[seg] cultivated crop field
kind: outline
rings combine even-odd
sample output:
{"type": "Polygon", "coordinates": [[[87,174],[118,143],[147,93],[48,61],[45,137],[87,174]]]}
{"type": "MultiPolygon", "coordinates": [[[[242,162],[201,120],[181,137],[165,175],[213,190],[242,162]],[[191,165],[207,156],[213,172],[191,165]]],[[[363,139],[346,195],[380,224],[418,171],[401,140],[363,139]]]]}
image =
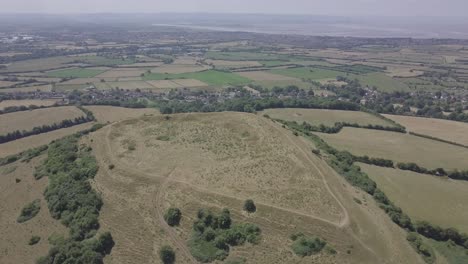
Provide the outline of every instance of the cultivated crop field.
{"type": "Polygon", "coordinates": [[[275,119],[279,119],[289,121],[295,121],[299,123],[306,122],[314,125],[318,125],[322,124],[326,126],[334,126],[336,122],[356,123],[360,125],[372,125],[393,126],[393,124],[385,120],[364,112],[354,111],[329,110],[323,109],[312,109],[290,108],[283,108],[281,109],[268,109],[259,113],[263,115],[266,114],[275,119]]]}
{"type": "Polygon", "coordinates": [[[419,220],[425,220],[445,228],[454,227],[464,232],[468,232],[468,224],[465,219],[468,219],[468,206],[465,202],[468,198],[468,182],[452,180],[412,172],[363,164],[358,165],[367,173],[396,205],[402,208],[412,219],[419,220]],[[431,206],[421,206],[426,204],[431,206]]]}
{"type": "Polygon", "coordinates": [[[384,115],[387,117],[401,124],[406,127],[409,131],[430,136],[454,142],[466,145],[468,145],[468,124],[460,122],[438,119],[430,118],[414,117],[406,116],[388,115],[384,115]]]}
{"type": "Polygon", "coordinates": [[[79,117],[84,116],[84,114],[81,110],[74,106],[66,106],[62,107],[57,107],[41,109],[38,109],[30,111],[23,111],[11,113],[4,114],[0,115],[0,134],[6,134],[17,130],[21,131],[25,130],[27,131],[32,130],[35,126],[50,125],[55,123],[59,123],[63,120],[68,119],[73,119],[79,117]]]}
{"type": "Polygon", "coordinates": [[[299,79],[286,76],[277,74],[274,74],[270,72],[262,71],[251,71],[249,72],[237,72],[236,74],[255,81],[300,81],[299,79]]]}
{"type": "Polygon", "coordinates": [[[310,153],[310,144],[274,123],[256,115],[237,113],[220,113],[216,114],[182,114],[166,116],[148,116],[112,124],[84,138],[84,142],[92,145],[100,167],[94,186],[102,195],[104,202],[100,218],[103,229],[111,231],[116,242],[111,254],[105,258],[105,263],[124,263],[128,262],[151,263],[159,259],[154,249],[166,243],[176,248],[178,263],[194,263],[188,244],[193,223],[199,208],[209,208],[215,212],[228,207],[234,220],[257,224],[262,229],[262,241],[258,244],[231,248],[228,259],[244,258],[253,263],[312,263],[378,263],[388,258],[399,264],[403,259],[420,264],[420,260],[405,241],[404,234],[372,201],[360,206],[351,199],[356,196],[362,199],[366,195],[348,185],[318,158],[310,153]],[[335,256],[324,251],[310,257],[300,258],[291,253],[289,235],[298,231],[322,237],[338,251],[335,256]],[[180,226],[172,228],[165,223],[162,215],[170,206],[180,208],[182,215],[180,226]],[[248,198],[254,199],[257,205],[257,211],[254,215],[242,212],[242,202],[248,198]],[[381,232],[377,239],[373,232],[381,232]]]}
{"type": "Polygon", "coordinates": [[[188,65],[184,65],[171,64],[167,65],[163,65],[156,68],[151,69],[151,72],[155,73],[170,74],[179,74],[188,73],[199,72],[204,71],[209,69],[210,68],[206,66],[194,65],[190,64],[188,65]]]}
{"type": "Polygon", "coordinates": [[[239,85],[246,84],[252,81],[244,77],[231,73],[224,72],[212,70],[197,72],[193,73],[171,74],[166,74],[156,73],[146,74],[144,78],[146,80],[160,80],[183,79],[196,79],[210,85],[239,85]]]}
{"type": "Polygon", "coordinates": [[[17,106],[28,106],[32,105],[39,106],[49,106],[54,105],[57,101],[58,100],[51,99],[47,99],[43,100],[39,99],[30,99],[28,100],[6,100],[0,101],[0,110],[2,110],[6,108],[6,107],[17,106]]]}
{"type": "Polygon", "coordinates": [[[414,162],[426,168],[433,169],[441,167],[447,169],[468,169],[468,149],[453,145],[411,135],[393,132],[354,128],[345,127],[339,134],[331,134],[317,133],[323,139],[340,150],[347,150],[356,155],[383,158],[390,159],[397,162],[414,162]]]}
{"type": "Polygon", "coordinates": [[[53,57],[27,60],[15,62],[11,64],[5,69],[0,69],[0,72],[29,72],[49,70],[54,69],[66,67],[67,63],[71,63],[75,59],[72,57],[59,56],[57,57],[53,57]]]}
{"type": "Polygon", "coordinates": [[[44,145],[46,145],[53,141],[78,132],[88,129],[92,127],[94,123],[83,123],[85,124],[76,125],[71,127],[65,128],[60,129],[36,135],[30,136],[1,144],[0,151],[0,158],[15,154],[34,148],[44,145]]]}
{"type": "Polygon", "coordinates": [[[99,70],[82,68],[73,68],[71,69],[66,69],[48,72],[47,75],[51,77],[66,78],[87,78],[94,77],[99,74],[103,72],[103,70],[99,70]]]}

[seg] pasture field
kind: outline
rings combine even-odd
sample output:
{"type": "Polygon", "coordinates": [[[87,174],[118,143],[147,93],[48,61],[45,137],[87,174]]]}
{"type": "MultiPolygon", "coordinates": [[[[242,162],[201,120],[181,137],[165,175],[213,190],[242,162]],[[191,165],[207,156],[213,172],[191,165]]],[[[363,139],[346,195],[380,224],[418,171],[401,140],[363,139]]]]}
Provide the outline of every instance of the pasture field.
{"type": "Polygon", "coordinates": [[[392,160],[396,162],[413,162],[423,167],[430,169],[435,169],[440,167],[451,170],[456,169],[468,169],[468,149],[441,142],[415,136],[394,132],[355,128],[345,127],[337,134],[331,134],[317,133],[320,137],[333,146],[341,150],[345,150],[349,151],[353,154],[361,156],[366,155],[373,157],[384,158],[392,160]]]}
{"type": "Polygon", "coordinates": [[[268,61],[277,60],[280,56],[275,54],[271,54],[258,52],[219,52],[211,51],[204,54],[207,59],[217,60],[238,61],[268,61]]]}
{"type": "Polygon", "coordinates": [[[52,99],[43,99],[45,100],[37,99],[29,99],[25,100],[6,100],[0,101],[0,110],[2,110],[6,108],[6,107],[17,106],[28,106],[32,105],[39,106],[50,106],[55,104],[58,100],[52,99]]]}
{"type": "Polygon", "coordinates": [[[53,89],[56,91],[66,91],[79,90],[87,88],[93,86],[90,84],[85,83],[79,84],[70,84],[59,83],[55,84],[53,89]]]}
{"type": "Polygon", "coordinates": [[[209,69],[209,66],[193,65],[194,64],[184,65],[168,64],[167,66],[166,64],[159,67],[151,69],[152,74],[153,73],[166,74],[176,74],[191,73],[204,71],[209,69]]]}
{"type": "Polygon", "coordinates": [[[179,86],[179,88],[188,87],[199,87],[208,86],[207,84],[201,81],[194,79],[175,79],[171,81],[173,82],[179,86]]]}
{"type": "MultiPolygon", "coordinates": [[[[272,89],[274,87],[286,87],[292,85],[299,87],[297,88],[308,90],[306,89],[317,88],[312,84],[308,83],[301,80],[289,80],[285,81],[255,81],[254,83],[263,87],[264,88],[268,89],[272,89]]],[[[284,76],[288,79],[289,77],[284,76]]]]}
{"type": "Polygon", "coordinates": [[[0,89],[0,93],[9,93],[26,92],[24,93],[30,92],[43,91],[50,92],[52,89],[52,85],[49,84],[47,85],[29,86],[13,88],[6,88],[0,89]]]}
{"type": "Polygon", "coordinates": [[[0,158],[19,153],[29,149],[38,147],[44,145],[46,145],[53,141],[72,134],[91,128],[94,124],[90,122],[70,127],[56,130],[49,132],[27,137],[1,144],[0,153],[0,158]]]}
{"type": "Polygon", "coordinates": [[[405,234],[372,202],[360,205],[352,201],[352,197],[365,195],[348,185],[322,161],[310,153],[308,142],[292,134],[271,121],[254,115],[241,113],[173,114],[167,118],[160,116],[148,116],[112,124],[84,138],[84,142],[91,145],[100,165],[100,169],[93,184],[103,197],[104,203],[100,216],[101,228],[112,232],[116,244],[109,256],[105,258],[105,263],[154,263],[158,258],[156,248],[167,243],[176,249],[177,261],[181,263],[195,263],[187,246],[191,234],[192,224],[199,208],[209,208],[215,212],[228,207],[235,222],[241,221],[258,224],[262,231],[262,241],[258,244],[231,248],[228,259],[245,257],[249,263],[358,263],[400,263],[407,261],[414,263],[422,263],[405,240],[405,234]],[[334,255],[324,252],[310,257],[300,258],[291,253],[289,235],[298,231],[322,237],[338,252],[334,255]],[[180,227],[171,228],[165,223],[162,215],[168,207],[179,207],[183,213],[180,227]],[[242,211],[242,202],[252,197],[257,205],[257,213],[248,215],[242,211]],[[108,169],[110,164],[116,165],[113,169],[108,169]]]}
{"type": "Polygon", "coordinates": [[[255,67],[262,66],[262,64],[256,61],[240,61],[222,60],[206,60],[205,62],[219,68],[236,68],[251,67],[255,67]]]}
{"type": "Polygon", "coordinates": [[[146,115],[159,115],[159,111],[153,108],[133,109],[120,107],[108,106],[99,106],[86,106],[85,108],[92,111],[98,122],[103,123],[111,123],[120,121],[128,119],[140,117],[146,115]]]}
{"type": "Polygon", "coordinates": [[[406,127],[408,131],[426,135],[462,144],[468,145],[468,124],[466,123],[440,119],[428,118],[406,116],[390,115],[385,115],[386,117],[391,119],[401,124],[406,127]]]}
{"type": "Polygon", "coordinates": [[[393,126],[392,123],[365,112],[353,111],[332,110],[320,109],[283,108],[279,109],[267,109],[259,113],[262,115],[267,114],[272,118],[299,122],[297,123],[307,122],[314,125],[318,125],[322,124],[326,126],[334,126],[336,122],[356,123],[360,125],[372,125],[393,126]]]}
{"type": "Polygon", "coordinates": [[[0,81],[0,88],[7,87],[17,84],[17,82],[5,81],[0,81]]]}
{"type": "Polygon", "coordinates": [[[136,60],[125,58],[109,58],[101,56],[98,56],[90,55],[88,56],[81,56],[73,57],[74,59],[84,63],[90,64],[96,66],[109,66],[126,65],[130,65],[136,62],[134,61],[136,60]]]}
{"type": "Polygon", "coordinates": [[[60,85],[80,85],[93,83],[98,82],[100,82],[101,79],[97,78],[76,78],[63,82],[61,82],[60,85]]]}
{"type": "Polygon", "coordinates": [[[131,77],[140,77],[142,73],[143,74],[147,71],[145,69],[129,68],[115,68],[117,69],[113,69],[103,72],[96,76],[98,78],[112,78],[131,77]]]}
{"type": "Polygon", "coordinates": [[[27,72],[42,71],[60,68],[67,66],[67,64],[71,63],[76,59],[72,57],[61,56],[53,57],[36,59],[26,60],[11,63],[6,69],[0,69],[0,72],[27,72]]]}
{"type": "Polygon", "coordinates": [[[127,90],[144,89],[150,89],[154,88],[152,85],[144,81],[127,81],[123,82],[107,82],[107,85],[110,87],[115,89],[116,88],[127,90]]]}
{"type": "Polygon", "coordinates": [[[66,69],[47,72],[47,76],[61,78],[89,78],[94,77],[98,75],[104,71],[102,70],[98,70],[83,68],[73,68],[69,69],[66,69]]]}
{"type": "Polygon", "coordinates": [[[256,81],[300,81],[299,79],[282,75],[276,74],[271,73],[266,71],[250,71],[246,72],[237,72],[235,73],[243,77],[256,81]]]}
{"type": "Polygon", "coordinates": [[[301,79],[318,80],[322,79],[335,78],[338,76],[345,76],[345,73],[344,73],[337,71],[325,69],[316,68],[308,67],[300,67],[302,68],[280,69],[275,69],[270,71],[271,73],[288,76],[295,78],[301,79]]]}
{"type": "Polygon", "coordinates": [[[79,117],[84,116],[84,114],[81,110],[74,106],[65,106],[61,107],[56,107],[32,110],[30,111],[23,111],[4,114],[0,115],[0,134],[6,134],[17,130],[21,131],[25,130],[28,131],[32,130],[35,126],[49,125],[60,122],[66,119],[73,119],[79,117]]]}
{"type": "Polygon", "coordinates": [[[465,202],[468,198],[468,182],[452,180],[439,177],[421,174],[410,171],[404,171],[396,169],[379,167],[365,164],[359,164],[363,171],[371,177],[390,199],[414,220],[425,220],[433,224],[439,225],[446,228],[454,227],[463,232],[468,232],[468,224],[465,220],[468,219],[468,206],[465,202]]]}
{"type": "Polygon", "coordinates": [[[153,73],[144,75],[144,80],[160,80],[183,79],[195,79],[205,83],[209,85],[216,85],[220,86],[225,85],[241,85],[246,84],[251,82],[250,80],[244,77],[231,73],[222,72],[213,70],[209,70],[205,71],[192,73],[172,74],[167,74],[153,73]]]}
{"type": "Polygon", "coordinates": [[[360,75],[354,75],[350,78],[355,78],[359,80],[362,84],[371,87],[377,87],[378,90],[383,91],[389,92],[396,91],[408,91],[409,87],[404,83],[390,77],[384,74],[385,73],[376,72],[372,73],[360,75]]]}
{"type": "Polygon", "coordinates": [[[44,200],[43,194],[48,184],[48,178],[43,178],[37,181],[33,176],[36,167],[43,160],[44,156],[33,158],[29,163],[23,163],[18,161],[8,165],[0,166],[0,191],[2,194],[2,201],[0,208],[2,215],[0,218],[0,235],[2,238],[0,241],[0,263],[6,264],[25,263],[34,263],[38,257],[46,255],[51,246],[48,241],[48,237],[53,234],[66,235],[68,232],[65,227],[59,221],[52,218],[47,208],[47,204],[44,200]],[[16,219],[19,215],[23,207],[36,199],[40,199],[41,208],[38,214],[29,221],[22,223],[17,223],[16,219]],[[29,240],[33,235],[42,237],[39,243],[33,246],[28,245],[29,240]]]}

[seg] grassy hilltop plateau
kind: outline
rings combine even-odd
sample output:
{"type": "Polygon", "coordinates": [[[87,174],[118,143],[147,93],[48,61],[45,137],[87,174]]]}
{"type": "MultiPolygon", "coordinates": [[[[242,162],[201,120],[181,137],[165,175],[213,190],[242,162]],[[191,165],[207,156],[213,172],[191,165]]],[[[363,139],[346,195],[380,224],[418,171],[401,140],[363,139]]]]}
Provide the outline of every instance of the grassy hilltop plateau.
{"type": "Polygon", "coordinates": [[[221,32],[173,27],[76,23],[59,25],[52,21],[44,21],[46,26],[12,24],[0,26],[0,191],[0,264],[31,263],[43,264],[256,263],[421,263],[468,264],[468,41],[452,39],[362,38],[321,37],[237,32],[221,32]]]}

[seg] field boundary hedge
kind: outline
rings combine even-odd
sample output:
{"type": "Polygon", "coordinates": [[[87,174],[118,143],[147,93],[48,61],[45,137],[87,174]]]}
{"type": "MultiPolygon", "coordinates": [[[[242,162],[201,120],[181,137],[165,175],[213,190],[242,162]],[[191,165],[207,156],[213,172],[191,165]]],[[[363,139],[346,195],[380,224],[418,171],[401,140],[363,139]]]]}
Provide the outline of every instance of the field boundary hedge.
{"type": "Polygon", "coordinates": [[[439,138],[427,135],[414,132],[409,132],[409,134],[420,137],[437,141],[444,143],[445,143],[461,147],[468,148],[468,145],[466,145],[459,143],[447,140],[446,140],[439,138]]]}

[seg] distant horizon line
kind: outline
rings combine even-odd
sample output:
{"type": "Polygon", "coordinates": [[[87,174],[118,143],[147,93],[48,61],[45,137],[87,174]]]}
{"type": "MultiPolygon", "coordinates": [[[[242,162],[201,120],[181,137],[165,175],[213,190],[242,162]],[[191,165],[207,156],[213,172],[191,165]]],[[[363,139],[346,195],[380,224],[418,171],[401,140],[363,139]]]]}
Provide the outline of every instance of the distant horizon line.
{"type": "Polygon", "coordinates": [[[376,15],[364,14],[351,14],[347,15],[343,14],[323,14],[301,13],[259,13],[251,12],[253,13],[245,12],[215,12],[205,11],[201,12],[197,11],[192,11],[188,12],[184,11],[149,11],[127,12],[112,11],[106,12],[107,11],[91,12],[40,12],[18,11],[0,11],[0,15],[53,15],[57,16],[66,15],[129,15],[140,14],[144,15],[161,14],[178,14],[221,15],[250,15],[273,16],[306,16],[327,17],[364,18],[411,18],[415,19],[422,18],[439,18],[460,19],[464,19],[468,20],[468,17],[464,16],[438,15],[415,16],[403,15],[383,15],[374,14],[376,15]]]}

